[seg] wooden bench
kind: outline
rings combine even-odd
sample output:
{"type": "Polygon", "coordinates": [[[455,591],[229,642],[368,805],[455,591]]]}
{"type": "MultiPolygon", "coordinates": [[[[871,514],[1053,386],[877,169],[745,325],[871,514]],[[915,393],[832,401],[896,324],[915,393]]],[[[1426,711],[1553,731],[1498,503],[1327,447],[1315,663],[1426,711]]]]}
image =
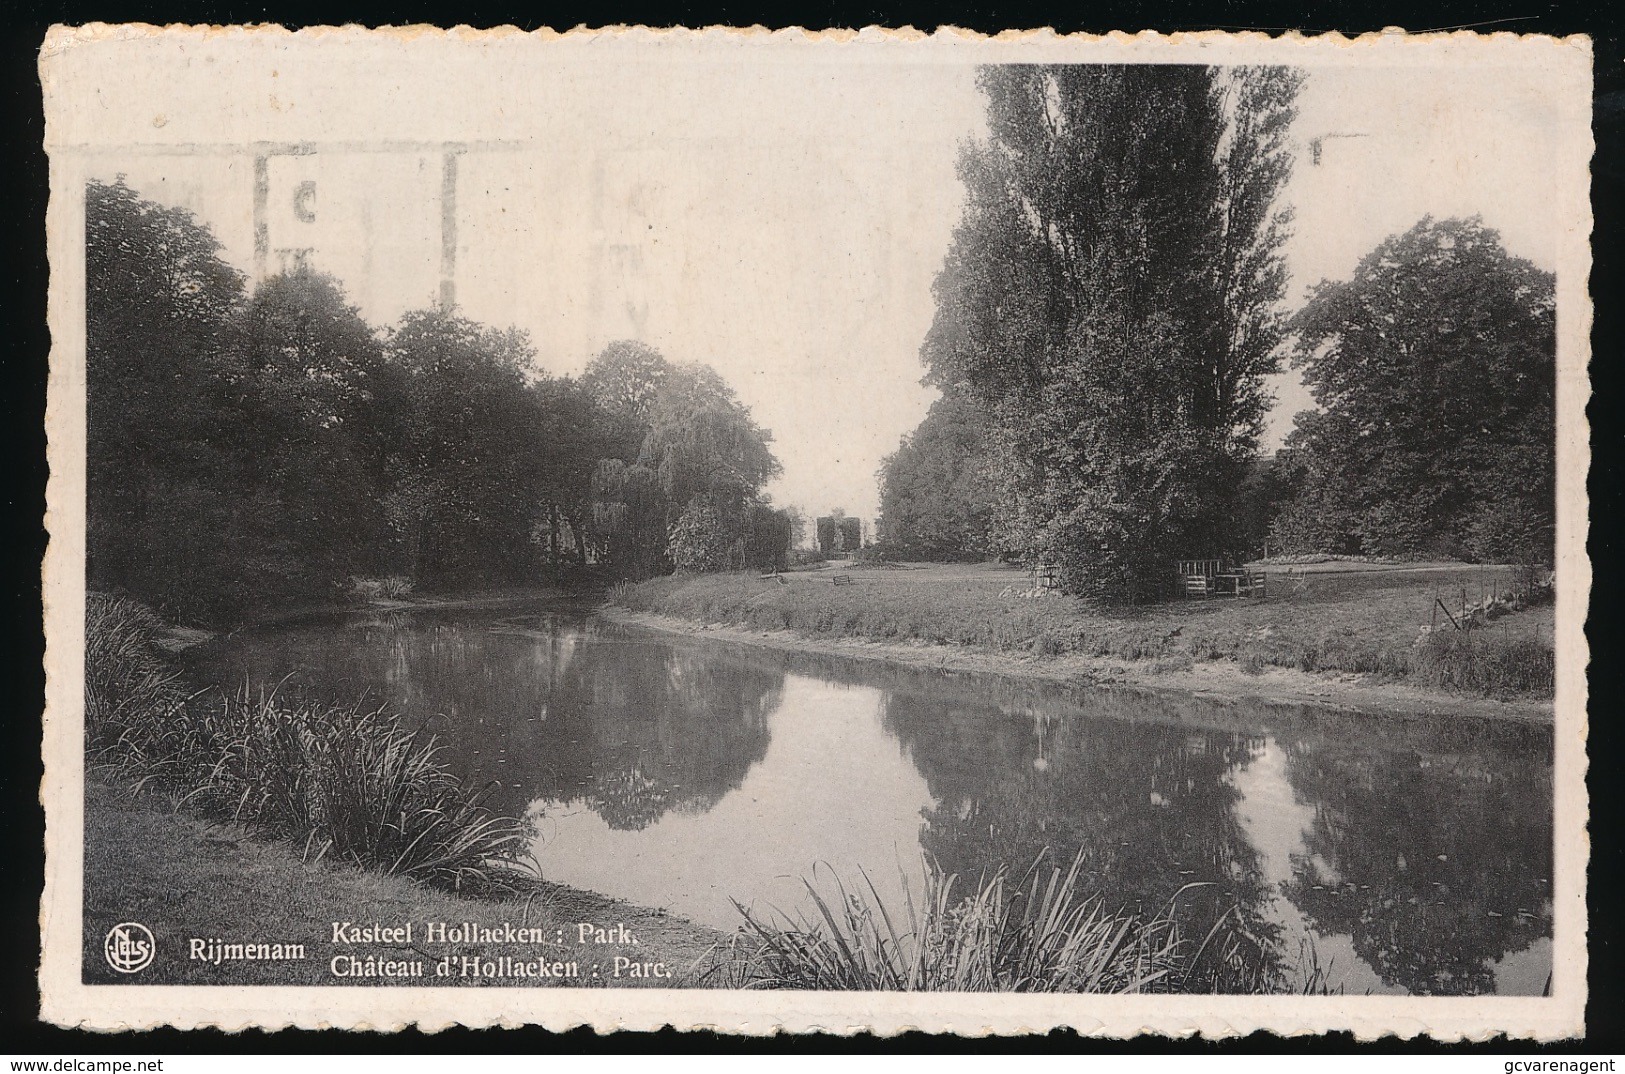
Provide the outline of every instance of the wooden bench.
{"type": "Polygon", "coordinates": [[[1175,568],[1181,589],[1187,597],[1200,597],[1205,598],[1214,594],[1218,589],[1216,577],[1222,571],[1222,562],[1217,559],[1192,559],[1176,561],[1175,568]]]}
{"type": "Polygon", "coordinates": [[[833,584],[837,586],[854,584],[855,580],[850,574],[834,574],[831,579],[833,584]]]}

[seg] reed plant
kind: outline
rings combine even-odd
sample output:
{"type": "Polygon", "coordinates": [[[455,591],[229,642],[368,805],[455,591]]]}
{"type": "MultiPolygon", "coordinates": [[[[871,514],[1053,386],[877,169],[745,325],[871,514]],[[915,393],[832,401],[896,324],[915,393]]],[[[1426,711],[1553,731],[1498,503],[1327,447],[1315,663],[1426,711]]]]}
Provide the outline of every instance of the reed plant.
{"type": "MultiPolygon", "coordinates": [[[[1184,934],[1178,909],[1182,888],[1159,913],[1148,917],[1109,910],[1102,895],[1085,893],[1080,885],[1081,855],[1063,870],[1042,854],[1017,878],[1004,866],[968,885],[926,859],[922,895],[917,902],[905,877],[903,906],[888,906],[866,873],[852,886],[833,875],[824,887],[804,880],[810,911],[762,916],[737,903],[745,928],[705,971],[711,981],[729,987],[841,990],[1113,993],[1158,992],[1264,992],[1282,988],[1265,944],[1238,924],[1234,910],[1221,915],[1195,942],[1184,934]]],[[[1309,988],[1324,986],[1318,977],[1309,988]]]]}
{"type": "Polygon", "coordinates": [[[364,601],[380,599],[391,600],[400,600],[410,596],[415,590],[414,582],[408,577],[400,575],[390,575],[379,577],[351,576],[348,582],[348,595],[353,599],[364,601]]]}
{"type": "Polygon", "coordinates": [[[91,748],[99,751],[116,743],[126,727],[138,722],[164,718],[184,703],[186,696],[179,673],[167,662],[156,641],[165,624],[146,606],[121,596],[93,593],[86,599],[84,684],[86,737],[91,748]]]}
{"type": "Polygon", "coordinates": [[[235,820],[258,832],[299,843],[308,861],[330,856],[361,867],[454,889],[495,885],[525,870],[530,833],[523,819],[496,814],[483,806],[484,791],[467,789],[440,759],[441,748],[433,736],[410,728],[384,709],[284,697],[275,689],[185,693],[178,676],[165,668],[150,637],[160,621],[138,605],[94,598],[89,602],[86,673],[87,761],[137,793],[153,792],[202,815],[235,820]]]}
{"type": "Polygon", "coordinates": [[[529,836],[520,819],[495,815],[481,806],[482,792],[469,793],[438,758],[441,748],[433,736],[410,730],[385,709],[280,699],[270,690],[252,698],[244,693],[212,698],[201,722],[211,759],[191,793],[207,811],[225,814],[267,833],[304,838],[307,852],[335,857],[389,875],[397,874],[455,889],[484,885],[523,859],[529,836]]]}

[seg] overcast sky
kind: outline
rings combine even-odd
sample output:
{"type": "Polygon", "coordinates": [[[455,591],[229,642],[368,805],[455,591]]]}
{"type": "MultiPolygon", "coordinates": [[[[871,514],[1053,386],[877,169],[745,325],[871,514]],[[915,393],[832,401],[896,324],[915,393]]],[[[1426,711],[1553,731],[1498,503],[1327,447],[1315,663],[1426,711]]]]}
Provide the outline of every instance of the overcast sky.
{"type": "MultiPolygon", "coordinates": [[[[483,322],[527,328],[546,372],[575,374],[610,340],[637,337],[674,359],[715,366],[773,435],[785,473],[770,489],[778,502],[873,517],[878,505],[875,470],[925,413],[935,393],[920,386],[919,346],[934,314],[931,287],[962,205],[954,164],[958,145],[981,132],[981,105],[968,61],[855,63],[810,51],[791,61],[745,50],[698,66],[669,50],[635,58],[572,54],[547,63],[458,53],[415,68],[398,45],[350,53],[344,65],[262,47],[232,56],[239,77],[222,89],[220,64],[202,49],[176,56],[155,81],[137,77],[62,139],[109,143],[108,130],[140,131],[143,152],[100,151],[89,170],[105,178],[121,172],[148,197],[193,207],[245,269],[252,265],[251,158],[208,148],[226,138],[495,140],[460,158],[457,291],[462,312],[483,322]],[[151,142],[180,150],[153,155],[151,142]]],[[[1310,68],[1295,136],[1303,147],[1287,195],[1298,217],[1288,255],[1294,304],[1316,279],[1346,277],[1365,251],[1425,215],[1482,214],[1513,252],[1551,269],[1556,247],[1550,95],[1536,67],[1377,68],[1342,65],[1310,68]],[[1307,146],[1325,137],[1318,166],[1307,146]]],[[[379,325],[433,301],[438,286],[440,158],[434,155],[334,153],[271,160],[270,244],[314,247],[316,265],[340,277],[366,316],[379,325]],[[290,193],[305,181],[316,184],[300,220],[290,193]]],[[[1308,399],[1293,376],[1282,377],[1266,443],[1276,446],[1308,399]]]]}

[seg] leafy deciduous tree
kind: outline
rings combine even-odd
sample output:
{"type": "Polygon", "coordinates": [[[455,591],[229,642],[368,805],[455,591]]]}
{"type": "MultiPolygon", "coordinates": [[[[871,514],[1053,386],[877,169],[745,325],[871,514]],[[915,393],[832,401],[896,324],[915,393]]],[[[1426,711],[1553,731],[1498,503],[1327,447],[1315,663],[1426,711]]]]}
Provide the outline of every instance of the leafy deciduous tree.
{"type": "MultiPolygon", "coordinates": [[[[388,415],[401,396],[400,373],[385,361],[382,344],[333,279],[305,269],[264,279],[222,332],[220,383],[234,412],[230,428],[217,431],[217,439],[235,438],[252,457],[256,484],[262,487],[270,513],[262,522],[261,549],[282,548],[284,583],[316,593],[328,580],[378,568],[384,527],[378,490],[385,476],[387,434],[376,419],[388,415]]],[[[272,587],[262,578],[250,585],[262,592],[272,587]]]]}
{"type": "Polygon", "coordinates": [[[921,423],[882,464],[880,540],[891,552],[904,557],[936,561],[974,560],[987,556],[993,549],[990,528],[995,493],[987,475],[986,435],[977,410],[952,395],[938,399],[921,423]]]}
{"type": "Polygon", "coordinates": [[[701,365],[673,365],[641,345],[617,344],[595,359],[583,379],[620,426],[612,441],[629,442],[628,432],[640,434],[636,455],[603,462],[595,483],[597,525],[611,555],[638,576],[659,572],[676,553],[668,545],[681,520],[684,563],[712,562],[708,554],[696,560],[692,549],[715,542],[729,551],[716,565],[686,569],[714,569],[746,559],[745,546],[754,540],[753,510],[760,487],[781,470],[770,449],[771,436],[757,425],[729,386],[713,370],[701,365]],[[700,541],[697,526],[714,526],[715,534],[700,541]]]}
{"type": "Polygon", "coordinates": [[[121,180],[111,184],[91,182],[86,187],[87,581],[93,587],[127,589],[170,610],[195,613],[205,610],[204,593],[230,569],[225,537],[234,513],[233,496],[219,491],[221,479],[244,480],[247,459],[217,435],[230,427],[228,402],[219,387],[216,340],[241,297],[243,277],[220,257],[220,243],[188,212],[143,200],[121,180]]]}
{"type": "Polygon", "coordinates": [[[1404,556],[1420,554],[1549,563],[1553,554],[1555,507],[1555,303],[1553,275],[1505,252],[1497,234],[1477,219],[1425,220],[1382,243],[1362,260],[1349,281],[1321,283],[1293,322],[1294,357],[1320,409],[1300,415],[1281,459],[1298,498],[1277,522],[1277,538],[1299,548],[1404,556]]]}
{"type": "Polygon", "coordinates": [[[390,355],[409,375],[408,417],[392,469],[392,516],[405,546],[413,574],[437,582],[516,578],[534,563],[532,534],[544,493],[543,477],[534,463],[550,451],[537,397],[526,385],[533,354],[524,332],[492,330],[448,312],[420,311],[407,314],[389,337],[390,355]]]}

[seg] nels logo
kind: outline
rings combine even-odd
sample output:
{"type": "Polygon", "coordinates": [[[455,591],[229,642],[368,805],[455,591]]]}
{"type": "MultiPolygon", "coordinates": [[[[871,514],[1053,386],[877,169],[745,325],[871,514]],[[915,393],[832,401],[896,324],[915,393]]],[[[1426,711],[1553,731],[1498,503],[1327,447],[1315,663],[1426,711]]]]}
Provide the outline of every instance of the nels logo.
{"type": "Polygon", "coordinates": [[[104,953],[107,961],[114,970],[123,973],[136,973],[151,963],[155,954],[155,939],[147,927],[139,923],[125,922],[116,925],[108,932],[104,941],[104,953]]]}

